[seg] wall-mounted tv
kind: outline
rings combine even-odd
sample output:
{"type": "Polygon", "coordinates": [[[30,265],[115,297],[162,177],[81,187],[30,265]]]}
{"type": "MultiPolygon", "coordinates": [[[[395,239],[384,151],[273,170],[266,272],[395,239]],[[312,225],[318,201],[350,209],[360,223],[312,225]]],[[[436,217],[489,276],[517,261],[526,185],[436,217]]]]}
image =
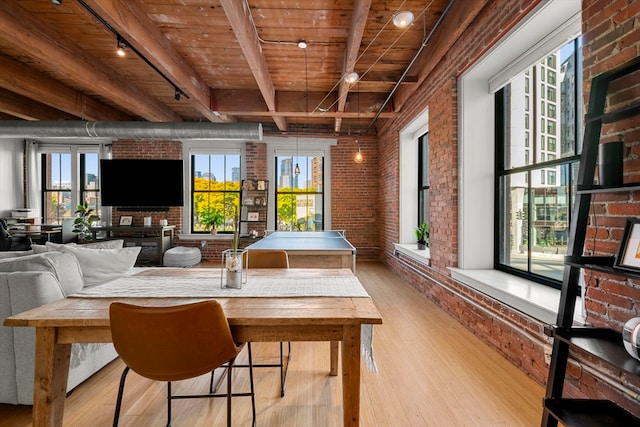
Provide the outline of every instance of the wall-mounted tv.
{"type": "Polygon", "coordinates": [[[155,207],[184,206],[183,160],[124,159],[102,159],[100,163],[100,181],[101,201],[103,206],[128,207],[134,208],[155,207]]]}

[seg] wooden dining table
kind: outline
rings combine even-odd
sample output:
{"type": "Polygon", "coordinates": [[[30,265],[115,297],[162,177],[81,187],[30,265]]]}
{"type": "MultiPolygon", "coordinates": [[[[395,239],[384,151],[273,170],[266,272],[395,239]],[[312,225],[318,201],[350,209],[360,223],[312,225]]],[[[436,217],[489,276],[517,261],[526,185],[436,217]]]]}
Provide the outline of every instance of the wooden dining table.
{"type": "MultiPolygon", "coordinates": [[[[271,297],[224,297],[214,297],[222,305],[234,336],[239,342],[326,341],[334,343],[331,353],[331,374],[337,374],[337,359],[341,359],[344,426],[359,426],[360,406],[361,331],[363,325],[382,324],[382,318],[370,297],[318,296],[271,297]],[[338,357],[338,342],[341,351],[338,357]]],[[[209,299],[204,297],[112,297],[92,298],[79,296],[67,298],[6,318],[3,325],[13,327],[36,327],[36,347],[34,385],[33,426],[62,426],[72,343],[97,343],[112,342],[108,312],[111,302],[118,301],[147,305],[174,305],[209,299]]],[[[300,284],[315,277],[355,277],[351,269],[249,269],[248,284],[253,277],[276,276],[292,281],[299,280],[300,284]]],[[[219,270],[213,269],[196,268],[192,269],[157,269],[145,274],[167,274],[173,271],[177,274],[193,277],[213,278],[211,286],[219,286],[219,270]]]]}

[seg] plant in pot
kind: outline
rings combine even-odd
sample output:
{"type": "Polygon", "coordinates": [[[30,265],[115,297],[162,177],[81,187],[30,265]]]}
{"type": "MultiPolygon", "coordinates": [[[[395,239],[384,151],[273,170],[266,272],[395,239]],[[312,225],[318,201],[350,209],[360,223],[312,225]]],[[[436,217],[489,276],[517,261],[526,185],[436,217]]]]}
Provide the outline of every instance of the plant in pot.
{"type": "Polygon", "coordinates": [[[212,235],[217,233],[217,228],[221,226],[224,222],[224,217],[221,213],[214,209],[210,208],[206,208],[200,215],[200,222],[205,226],[205,231],[209,231],[212,235]]]}
{"type": "Polygon", "coordinates": [[[73,227],[73,232],[78,234],[79,240],[92,240],[92,234],[90,228],[94,222],[99,221],[100,217],[94,213],[94,209],[89,207],[87,202],[85,202],[76,206],[75,214],[78,215],[74,220],[73,227]]]}
{"type": "Polygon", "coordinates": [[[417,245],[419,250],[425,250],[429,245],[429,227],[427,223],[423,222],[420,226],[415,229],[415,233],[417,241],[417,245]]]}

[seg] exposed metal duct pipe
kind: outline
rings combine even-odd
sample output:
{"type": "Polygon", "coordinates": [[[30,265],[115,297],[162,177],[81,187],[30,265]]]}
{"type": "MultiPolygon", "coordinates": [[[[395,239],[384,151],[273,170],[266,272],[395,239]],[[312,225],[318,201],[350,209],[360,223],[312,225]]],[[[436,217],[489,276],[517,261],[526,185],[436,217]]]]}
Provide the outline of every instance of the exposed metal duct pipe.
{"type": "Polygon", "coordinates": [[[199,122],[109,122],[67,121],[27,121],[0,121],[0,138],[103,138],[126,139],[194,139],[245,140],[261,141],[263,137],[263,131],[261,123],[221,123],[199,122]]]}

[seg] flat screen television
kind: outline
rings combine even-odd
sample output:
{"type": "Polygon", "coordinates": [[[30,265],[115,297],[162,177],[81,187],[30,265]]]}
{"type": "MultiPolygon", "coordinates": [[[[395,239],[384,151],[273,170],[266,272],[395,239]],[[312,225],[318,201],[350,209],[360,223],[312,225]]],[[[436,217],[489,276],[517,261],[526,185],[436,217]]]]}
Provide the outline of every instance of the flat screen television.
{"type": "Polygon", "coordinates": [[[183,206],[184,202],[183,167],[183,160],[125,159],[101,159],[100,164],[100,182],[101,202],[103,206],[127,207],[131,208],[183,206]]]}

